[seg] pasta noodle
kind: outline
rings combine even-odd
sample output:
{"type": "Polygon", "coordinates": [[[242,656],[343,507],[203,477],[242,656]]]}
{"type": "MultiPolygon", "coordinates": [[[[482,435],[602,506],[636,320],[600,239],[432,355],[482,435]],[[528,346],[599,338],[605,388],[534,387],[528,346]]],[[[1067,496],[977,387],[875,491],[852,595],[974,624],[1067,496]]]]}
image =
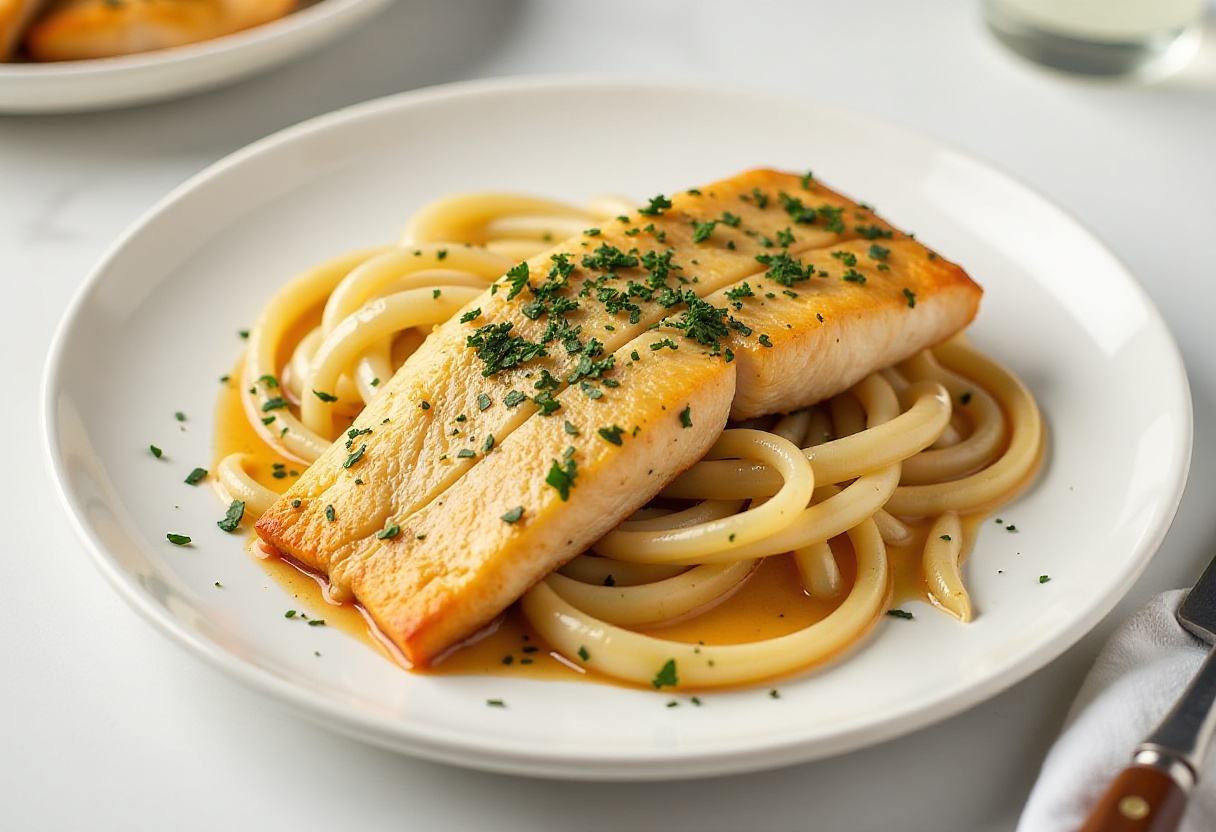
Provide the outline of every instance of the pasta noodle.
{"type": "MultiPolygon", "coordinates": [[[[800,411],[727,426],[706,456],[670,483],[658,499],[527,592],[519,603],[523,614],[551,649],[571,661],[591,650],[598,672],[633,684],[695,688],[745,684],[797,671],[827,660],[859,640],[881,617],[893,593],[889,553],[914,551],[924,599],[965,623],[974,613],[961,570],[975,540],[980,519],[1030,481],[1039,460],[1044,430],[1035,400],[1013,374],[968,345],[962,335],[899,364],[871,374],[845,393],[800,411]],[[833,606],[828,614],[798,630],[745,643],[705,644],[662,638],[647,630],[674,620],[688,619],[722,602],[749,580],[763,559],[791,553],[803,593],[833,606]]],[[[632,207],[620,200],[601,199],[584,208],[522,195],[475,193],[443,198],[414,216],[400,245],[345,254],[299,275],[273,296],[250,333],[239,387],[246,418],[262,443],[282,459],[305,466],[317,459],[428,333],[519,261],[632,207]]],[[[241,501],[254,517],[267,509],[280,494],[249,473],[250,455],[229,454],[217,466],[215,480],[225,499],[241,501]]],[[[286,478],[280,462],[273,477],[286,478]]]]}

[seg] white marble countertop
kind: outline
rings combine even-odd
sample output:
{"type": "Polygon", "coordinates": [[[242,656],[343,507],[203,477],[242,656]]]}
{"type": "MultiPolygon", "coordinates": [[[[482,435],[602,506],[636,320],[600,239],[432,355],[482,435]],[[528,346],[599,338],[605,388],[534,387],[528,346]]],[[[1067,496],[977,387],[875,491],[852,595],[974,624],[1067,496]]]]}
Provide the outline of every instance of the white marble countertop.
{"type": "Polygon", "coordinates": [[[0,334],[12,407],[3,410],[3,434],[13,445],[0,490],[6,530],[0,581],[0,807],[6,830],[404,829],[591,830],[905,830],[911,832],[1010,830],[1067,707],[1106,633],[1135,605],[1160,590],[1193,582],[1216,548],[1210,496],[1216,492],[1216,260],[1216,44],[1211,35],[1196,61],[1179,76],[1149,87],[1082,83],[1038,70],[1004,52],[982,29],[977,3],[956,0],[868,2],[475,0],[401,0],[371,24],[314,55],[234,87],[157,105],[86,115],[0,118],[0,334]],[[1137,273],[1178,340],[1190,375],[1195,416],[1194,460],[1187,491],[1165,544],[1128,597],[1097,630],[1042,671],[986,703],[913,735],[838,758],[747,776],[649,784],[562,783],[469,772],[398,756],[314,727],[198,661],[158,634],[123,603],[88,561],[52,491],[41,449],[38,404],[44,357],[59,317],[92,266],[117,235],[170,189],[215,160],[268,133],[332,109],[398,91],[471,78],[557,72],[613,72],[775,90],[862,111],[939,137],[1027,182],[1077,216],[1137,273]]]}

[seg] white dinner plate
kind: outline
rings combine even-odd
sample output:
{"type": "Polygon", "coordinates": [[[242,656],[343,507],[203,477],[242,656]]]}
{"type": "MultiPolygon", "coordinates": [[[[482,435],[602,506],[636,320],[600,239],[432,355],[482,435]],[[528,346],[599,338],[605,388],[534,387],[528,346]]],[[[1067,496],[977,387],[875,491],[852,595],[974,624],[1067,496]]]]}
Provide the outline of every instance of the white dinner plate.
{"type": "Polygon", "coordinates": [[[226,672],[327,726],[409,754],[482,769],[566,778],[653,779],[755,770],[836,754],[909,732],[989,698],[1054,659],[1098,622],[1130,587],[1159,545],[1179,501],[1189,463],[1192,410],[1179,352],[1154,308],[1128,271],[1074,219],[1016,181],[935,140],[880,121],[809,102],[734,90],[611,80],[550,78],[472,83],[414,92],[340,111],[271,136],[211,167],[166,198],[119,241],[89,279],[67,313],[49,359],[44,407],[49,455],[65,503],[96,564],[129,602],[168,635],[226,672]],[[1044,468],[1032,488],[984,528],[966,572],[979,615],[967,626],[916,602],[913,621],[885,618],[860,647],[823,669],[761,687],[700,694],[700,708],[686,696],[603,685],[486,677],[427,677],[404,672],[365,644],[333,628],[301,626],[283,613],[297,604],[245,553],[243,539],[215,528],[223,512],[210,488],[182,484],[186,472],[211,460],[212,418],[219,382],[241,353],[238,331],[249,326],[265,299],[297,271],[347,250],[394,241],[410,212],[439,195],[467,189],[515,189],[580,201],[606,191],[640,199],[714,181],[756,165],[814,171],[818,179],[863,201],[965,267],[986,290],[973,341],[1020,373],[1040,402],[1051,436],[1044,468]],[[165,542],[166,532],[189,534],[195,544],[180,548],[165,542]],[[149,444],[164,448],[164,459],[152,459],[149,444]]]}
{"type": "Polygon", "coordinates": [[[43,63],[0,63],[0,113],[58,113],[98,110],[151,102],[217,87],[275,66],[339,37],[375,12],[387,6],[393,0],[302,0],[302,8],[280,19],[233,34],[185,46],[111,58],[43,63]]]}

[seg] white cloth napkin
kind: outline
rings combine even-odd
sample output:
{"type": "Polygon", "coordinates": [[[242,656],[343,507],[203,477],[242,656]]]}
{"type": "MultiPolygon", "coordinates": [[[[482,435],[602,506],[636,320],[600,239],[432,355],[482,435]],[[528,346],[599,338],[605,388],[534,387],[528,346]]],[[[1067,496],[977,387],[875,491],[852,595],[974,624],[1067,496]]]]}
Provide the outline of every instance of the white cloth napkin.
{"type": "MultiPolygon", "coordinates": [[[[1185,592],[1177,590],[1160,595],[1138,610],[1111,636],[1082,686],[1066,720],[1065,727],[1047,757],[1017,827],[1017,832],[1075,832],[1117,773],[1130,762],[1132,752],[1176,702],[1206,656],[1207,647],[1180,627],[1173,616],[1185,592]]],[[[1180,827],[1185,832],[1211,832],[1216,829],[1216,750],[1206,758],[1180,827]]]]}

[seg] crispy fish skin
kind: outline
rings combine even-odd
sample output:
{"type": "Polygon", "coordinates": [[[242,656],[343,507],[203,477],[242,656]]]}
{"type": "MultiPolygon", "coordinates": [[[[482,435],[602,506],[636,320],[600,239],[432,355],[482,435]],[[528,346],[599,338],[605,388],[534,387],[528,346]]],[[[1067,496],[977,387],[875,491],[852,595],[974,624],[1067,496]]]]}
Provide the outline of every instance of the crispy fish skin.
{"type": "MultiPolygon", "coordinates": [[[[826,399],[849,388],[876,369],[888,367],[941,342],[968,325],[977,312],[983,291],[957,266],[910,239],[867,241],[844,241],[838,245],[808,253],[801,261],[818,275],[787,287],[764,277],[751,281],[757,296],[743,299],[734,316],[760,334],[767,334],[770,347],[755,339],[736,339],[733,345],[737,358],[739,382],[730,418],[738,420],[794,410],[826,399]]],[[[725,289],[706,299],[717,307],[731,302],[725,289]]]]}
{"type": "MultiPolygon", "coordinates": [[[[263,540],[312,568],[329,574],[335,591],[341,595],[349,586],[342,562],[371,546],[372,535],[389,517],[404,518],[421,509],[480,462],[480,453],[465,457],[491,434],[501,441],[538,411],[530,397],[509,408],[503,400],[510,390],[533,397],[543,370],[564,384],[584,354],[569,353],[558,338],[546,344],[548,354],[487,377],[466,339],[482,325],[511,322],[511,333],[534,343],[543,341],[552,317],[545,314],[534,320],[520,312],[534,294],[526,287],[514,299],[505,279],[465,307],[481,313],[468,323],[454,319],[436,329],[356,421],[354,429],[370,431],[348,445],[345,439],[334,444],[256,524],[263,540]],[[359,474],[342,464],[365,443],[359,474]],[[479,395],[489,395],[491,406],[481,409],[479,395]]],[[[786,173],[758,169],[672,198],[672,207],[653,215],[639,214],[603,224],[596,234],[573,238],[529,262],[530,284],[545,286],[555,265],[552,256],[565,254],[574,266],[560,295],[577,299],[580,307],[564,316],[570,327],[582,327],[581,340],[597,339],[610,354],[677,309],[636,299],[637,321],[625,307],[611,312],[597,289],[580,297],[588,281],[601,279],[606,271],[583,263],[604,251],[637,252],[637,257],[670,255],[666,285],[703,296],[765,270],[755,257],[777,251],[783,231],[789,253],[813,250],[859,236],[872,227],[899,239],[904,236],[863,208],[823,186],[786,173]],[[824,216],[812,222],[796,222],[789,199],[824,209],[824,216]],[[710,235],[697,242],[698,224],[714,223],[710,235]]],[[[626,291],[629,283],[648,284],[656,272],[639,265],[611,267],[616,277],[603,285],[626,291]]]]}
{"type": "Polygon", "coordinates": [[[620,387],[594,401],[573,387],[559,395],[564,407],[557,415],[531,417],[434,502],[409,517],[396,534],[343,563],[355,596],[412,663],[427,664],[453,645],[477,632],[545,575],[579,553],[642,505],[678,474],[704,455],[724,427],[734,392],[734,367],[689,339],[675,338],[679,350],[649,351],[651,336],[642,336],[617,353],[620,387]],[[577,473],[565,499],[546,479],[552,465],[564,466],[572,459],[577,473]],[[566,423],[576,426],[577,438],[567,431],[566,423]],[[523,513],[510,523],[511,512],[518,508],[523,513]]]}

